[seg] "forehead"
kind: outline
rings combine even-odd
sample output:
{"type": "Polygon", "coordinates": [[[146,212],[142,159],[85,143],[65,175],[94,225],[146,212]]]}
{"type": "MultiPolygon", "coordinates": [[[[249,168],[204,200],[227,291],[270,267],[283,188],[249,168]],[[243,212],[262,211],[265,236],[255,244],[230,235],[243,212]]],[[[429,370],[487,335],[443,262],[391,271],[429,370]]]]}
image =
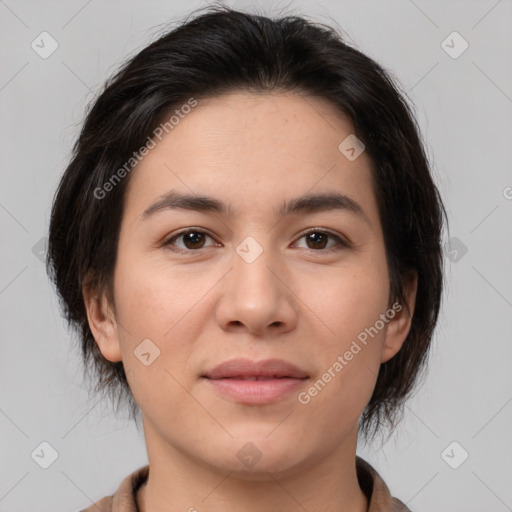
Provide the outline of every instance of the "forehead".
{"type": "Polygon", "coordinates": [[[183,123],[175,129],[181,128],[184,137],[192,141],[192,136],[200,136],[205,143],[211,145],[218,144],[224,146],[224,155],[229,155],[229,149],[235,157],[243,150],[264,158],[267,151],[276,149],[293,150],[289,156],[290,161],[294,159],[294,153],[301,156],[308,155],[314,158],[322,148],[333,143],[337,146],[336,142],[339,138],[341,132],[349,134],[353,132],[352,122],[336,110],[334,106],[325,99],[298,93],[285,92],[281,93],[256,93],[234,92],[219,97],[201,100],[198,108],[185,118],[194,122],[183,123]],[[241,147],[229,143],[233,140],[245,145],[241,147]]]}
{"type": "Polygon", "coordinates": [[[126,200],[127,210],[140,214],[158,197],[172,190],[215,197],[229,205],[230,211],[244,215],[249,209],[254,215],[272,210],[285,199],[301,196],[308,192],[319,193],[336,190],[352,197],[363,204],[369,217],[377,212],[372,190],[371,161],[365,152],[351,162],[338,148],[348,136],[353,136],[353,126],[349,119],[341,115],[327,100],[296,93],[257,94],[241,92],[235,92],[214,98],[199,100],[197,106],[184,115],[142,160],[131,174],[126,200]]]}

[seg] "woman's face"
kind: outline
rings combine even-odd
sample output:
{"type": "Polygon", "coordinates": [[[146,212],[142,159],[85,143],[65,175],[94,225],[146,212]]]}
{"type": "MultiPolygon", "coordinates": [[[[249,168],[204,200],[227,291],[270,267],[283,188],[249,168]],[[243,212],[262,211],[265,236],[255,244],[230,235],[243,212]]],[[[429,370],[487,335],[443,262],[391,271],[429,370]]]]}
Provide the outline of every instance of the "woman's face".
{"type": "Polygon", "coordinates": [[[324,100],[290,93],[266,94],[235,93],[200,102],[164,136],[131,173],[121,227],[114,281],[115,319],[89,301],[89,322],[104,356],[111,361],[123,361],[132,392],[142,411],[148,452],[189,458],[207,465],[255,478],[268,472],[283,476],[345,451],[354,452],[359,418],[371,396],[380,364],[396,354],[409,331],[410,319],[400,305],[388,303],[389,281],[383,235],[371,180],[369,156],[349,138],[354,128],[324,100]],[[214,372],[217,365],[239,359],[232,364],[214,372]]]}

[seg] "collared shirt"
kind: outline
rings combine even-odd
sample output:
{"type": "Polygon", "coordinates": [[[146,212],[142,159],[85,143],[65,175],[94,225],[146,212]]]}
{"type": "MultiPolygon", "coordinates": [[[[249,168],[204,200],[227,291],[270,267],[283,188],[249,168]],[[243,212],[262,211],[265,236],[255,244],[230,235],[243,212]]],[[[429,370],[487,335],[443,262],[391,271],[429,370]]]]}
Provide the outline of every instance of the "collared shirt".
{"type": "MultiPolygon", "coordinates": [[[[368,499],[369,505],[367,512],[411,512],[404,503],[397,499],[392,497],[387,486],[375,469],[368,463],[359,457],[356,457],[356,464],[357,476],[361,489],[368,499]]],[[[122,481],[118,489],[113,495],[105,497],[80,512],[139,512],[136,502],[136,495],[137,491],[147,480],[149,473],[149,465],[146,465],[133,472],[122,481]]]]}

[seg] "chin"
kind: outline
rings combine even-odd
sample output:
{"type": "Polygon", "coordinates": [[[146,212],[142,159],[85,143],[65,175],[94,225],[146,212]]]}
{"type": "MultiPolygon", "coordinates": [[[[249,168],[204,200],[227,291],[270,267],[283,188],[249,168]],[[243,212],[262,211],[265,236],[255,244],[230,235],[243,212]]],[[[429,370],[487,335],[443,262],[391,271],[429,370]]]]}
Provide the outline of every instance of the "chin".
{"type": "Polygon", "coordinates": [[[230,471],[230,477],[246,481],[261,482],[266,482],[289,477],[294,475],[301,471],[301,467],[307,467],[306,460],[296,460],[298,453],[293,453],[293,460],[286,457],[291,454],[277,451],[270,455],[262,453],[261,458],[252,465],[252,463],[247,464],[239,461],[234,462],[232,458],[226,461],[220,466],[216,467],[224,472],[230,471]]]}
{"type": "Polygon", "coordinates": [[[290,436],[286,436],[286,429],[281,433],[281,437],[273,433],[269,435],[270,429],[245,429],[244,433],[228,441],[227,445],[214,447],[209,450],[207,463],[222,472],[230,472],[232,477],[250,481],[269,481],[275,478],[284,478],[300,471],[302,467],[307,467],[311,462],[312,457],[307,455],[304,445],[301,441],[290,436]]]}

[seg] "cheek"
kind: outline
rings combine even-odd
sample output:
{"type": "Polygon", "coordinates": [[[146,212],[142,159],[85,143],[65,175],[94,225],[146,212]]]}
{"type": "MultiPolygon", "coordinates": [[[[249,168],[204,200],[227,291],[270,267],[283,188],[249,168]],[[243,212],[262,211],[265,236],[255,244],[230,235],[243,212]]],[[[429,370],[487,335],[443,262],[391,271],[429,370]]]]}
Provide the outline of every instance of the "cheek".
{"type": "Polygon", "coordinates": [[[162,393],[170,393],[176,383],[171,376],[182,382],[191,349],[192,341],[200,335],[200,323],[189,321],[198,308],[193,306],[198,302],[196,296],[199,292],[186,287],[179,279],[175,280],[165,277],[165,271],[157,265],[142,265],[141,260],[136,264],[131,264],[128,258],[121,257],[118,261],[115,278],[116,304],[118,316],[120,342],[124,366],[132,391],[138,403],[146,406],[157,405],[162,393]]]}
{"type": "Polygon", "coordinates": [[[321,370],[312,378],[309,386],[297,397],[300,407],[304,407],[304,412],[313,418],[322,418],[327,426],[335,424],[346,427],[356,424],[359,418],[370,399],[375,386],[379,366],[380,340],[377,336],[365,345],[356,340],[343,340],[338,343],[337,350],[333,348],[321,370]]]}
{"type": "Polygon", "coordinates": [[[348,348],[350,342],[367,329],[374,325],[386,311],[389,288],[387,273],[383,273],[378,267],[369,268],[363,266],[344,269],[337,272],[331,272],[322,277],[317,276],[314,280],[303,281],[299,296],[307,298],[307,307],[303,311],[309,315],[308,309],[315,313],[317,319],[316,323],[322,326],[323,340],[331,350],[341,351],[348,348]]]}
{"type": "Polygon", "coordinates": [[[180,422],[180,415],[194,414],[194,403],[183,389],[182,385],[186,386],[192,375],[189,362],[194,340],[200,336],[201,326],[199,321],[194,321],[194,316],[200,313],[201,307],[196,305],[200,291],[183,287],[179,279],[163,278],[164,273],[154,267],[138,265],[126,265],[127,261],[120,260],[115,284],[117,309],[121,328],[119,330],[123,363],[131,392],[142,411],[149,416],[161,413],[164,422],[180,422]]]}
{"type": "Polygon", "coordinates": [[[361,266],[358,270],[354,267],[330,277],[323,287],[316,286],[307,292],[308,304],[321,321],[315,322],[324,334],[316,337],[317,352],[315,356],[320,363],[316,374],[301,403],[311,408],[311,413],[328,414],[330,418],[350,416],[351,420],[356,421],[369,400],[374,388],[380,364],[380,356],[387,325],[380,317],[386,313],[389,288],[387,273],[377,266],[361,266]]]}
{"type": "Polygon", "coordinates": [[[190,282],[185,282],[162,265],[157,263],[145,262],[143,258],[136,258],[120,257],[117,264],[115,278],[116,302],[120,321],[125,325],[127,330],[136,338],[144,337],[162,340],[169,337],[167,333],[183,318],[193,305],[194,299],[199,292],[194,290],[190,282]]]}

